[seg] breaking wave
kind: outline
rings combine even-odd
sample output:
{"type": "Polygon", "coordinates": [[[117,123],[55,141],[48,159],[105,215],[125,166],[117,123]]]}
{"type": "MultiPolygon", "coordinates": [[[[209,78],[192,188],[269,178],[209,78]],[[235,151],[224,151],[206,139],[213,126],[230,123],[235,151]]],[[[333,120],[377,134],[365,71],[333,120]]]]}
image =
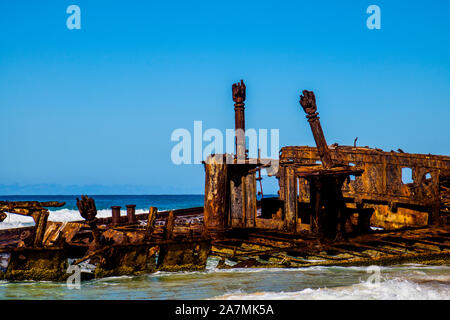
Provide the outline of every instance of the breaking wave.
{"type": "MultiPolygon", "coordinates": [[[[78,210],[63,209],[59,210],[50,211],[49,221],[64,222],[70,221],[85,220],[81,216],[78,210]]],[[[103,209],[97,211],[96,218],[104,218],[111,217],[112,213],[110,209],[103,209]]],[[[148,213],[148,209],[136,209],[136,214],[148,213]]],[[[126,216],[126,210],[121,210],[121,216],[126,216]]]]}
{"type": "MultiPolygon", "coordinates": [[[[34,221],[32,217],[13,214],[7,213],[7,217],[4,221],[0,223],[0,229],[18,228],[30,226],[34,226],[34,221]]],[[[81,216],[78,210],[66,209],[57,210],[51,211],[48,219],[49,221],[62,222],[75,221],[84,220],[81,216]]],[[[103,209],[97,211],[97,218],[104,218],[113,216],[110,209],[103,209]]],[[[136,214],[148,213],[148,209],[136,209],[136,214]]],[[[126,210],[121,210],[121,215],[126,217],[126,210]]]]}
{"type": "Polygon", "coordinates": [[[349,286],[330,288],[319,288],[315,289],[309,288],[294,292],[264,292],[246,293],[239,290],[235,292],[212,298],[222,300],[233,300],[237,299],[242,300],[450,300],[450,293],[449,289],[450,281],[450,276],[439,276],[433,279],[428,278],[418,279],[415,281],[396,278],[386,280],[378,284],[365,283],[360,283],[349,286]]]}

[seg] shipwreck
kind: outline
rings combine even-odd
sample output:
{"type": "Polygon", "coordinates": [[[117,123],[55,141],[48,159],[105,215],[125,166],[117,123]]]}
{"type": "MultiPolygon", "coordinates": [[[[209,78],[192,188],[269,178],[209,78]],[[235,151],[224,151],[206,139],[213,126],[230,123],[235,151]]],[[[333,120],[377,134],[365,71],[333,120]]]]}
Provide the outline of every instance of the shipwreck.
{"type": "Polygon", "coordinates": [[[450,253],[450,233],[448,227],[450,208],[450,157],[441,155],[409,154],[401,150],[388,152],[367,147],[350,146],[328,145],[321,127],[314,92],[305,90],[300,97],[300,105],[311,128],[316,146],[282,146],[278,159],[248,158],[245,136],[245,111],[246,87],[243,81],[232,86],[235,115],[235,154],[212,154],[204,161],[205,177],[205,195],[203,207],[158,212],[157,208],[151,206],[147,214],[135,214],[135,205],[126,205],[127,216],[120,216],[120,207],[112,207],[112,216],[108,218],[96,218],[97,211],[94,199],[84,196],[77,200],[77,207],[83,220],[65,223],[48,221],[48,208],[65,206],[57,202],[0,202],[0,221],[5,219],[7,213],[31,216],[36,224],[32,227],[0,230],[0,278],[8,280],[41,280],[62,281],[68,278],[68,266],[88,264],[94,269],[82,273],[83,280],[118,275],[136,275],[160,271],[204,270],[208,257],[219,257],[217,268],[340,266],[388,265],[402,263],[448,264],[450,253]],[[278,180],[279,189],[277,197],[258,197],[257,185],[261,180],[261,169],[278,180]],[[402,177],[406,169],[410,171],[413,182],[405,183],[402,177]]]}

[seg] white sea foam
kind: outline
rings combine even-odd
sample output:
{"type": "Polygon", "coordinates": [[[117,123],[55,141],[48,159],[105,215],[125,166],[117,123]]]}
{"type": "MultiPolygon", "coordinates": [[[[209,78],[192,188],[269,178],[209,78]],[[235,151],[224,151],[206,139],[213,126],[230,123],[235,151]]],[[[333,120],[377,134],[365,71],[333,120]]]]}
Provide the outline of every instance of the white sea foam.
{"type": "MultiPolygon", "coordinates": [[[[0,223],[0,229],[4,229],[25,227],[34,225],[34,221],[32,217],[13,214],[7,213],[7,217],[4,221],[0,223]]],[[[50,211],[48,220],[56,222],[83,221],[84,220],[81,216],[78,210],[64,209],[50,211]]],[[[203,221],[203,217],[200,217],[196,215],[191,215],[193,216],[188,216],[177,218],[177,222],[184,223],[200,223],[203,221]]],[[[112,216],[112,212],[111,209],[102,209],[97,211],[96,218],[107,218],[112,216]]],[[[148,213],[148,209],[136,209],[135,213],[138,214],[148,213]]],[[[155,221],[155,225],[164,225],[165,221],[164,219],[155,221]]],[[[126,216],[127,214],[126,210],[121,210],[121,216],[126,216]]],[[[145,224],[147,222],[141,221],[141,224],[145,224]]]]}
{"type": "MultiPolygon", "coordinates": [[[[25,227],[34,225],[34,221],[32,217],[13,214],[7,213],[7,217],[4,221],[0,223],[0,229],[4,229],[25,227]]],[[[59,222],[76,221],[83,220],[78,210],[64,209],[50,211],[48,220],[51,221],[59,222]]],[[[110,209],[103,209],[97,211],[97,218],[102,218],[111,217],[112,213],[110,209]]],[[[148,209],[136,209],[136,214],[148,213],[148,209]]],[[[126,210],[121,210],[121,216],[126,216],[126,210]]]]}
{"type": "Polygon", "coordinates": [[[308,288],[294,292],[266,292],[244,293],[241,290],[213,298],[213,299],[228,300],[242,299],[243,300],[346,300],[443,300],[450,300],[449,281],[448,277],[439,276],[438,279],[431,280],[428,276],[426,281],[421,281],[417,282],[398,278],[390,279],[384,281],[379,284],[360,283],[349,286],[330,288],[320,288],[316,289],[308,288]]]}
{"type": "Polygon", "coordinates": [[[32,226],[34,225],[34,221],[32,217],[19,215],[15,214],[11,214],[7,213],[7,216],[3,222],[0,222],[0,229],[20,228],[23,227],[32,226]]]}
{"type": "MultiPolygon", "coordinates": [[[[81,216],[78,210],[60,209],[61,210],[50,211],[49,221],[53,221],[62,222],[70,221],[85,220],[81,216]]],[[[103,209],[97,211],[96,218],[104,218],[111,217],[112,213],[111,209],[103,209]]],[[[148,213],[148,209],[136,209],[136,214],[148,213]]],[[[121,216],[126,216],[126,210],[121,210],[121,216]]]]}

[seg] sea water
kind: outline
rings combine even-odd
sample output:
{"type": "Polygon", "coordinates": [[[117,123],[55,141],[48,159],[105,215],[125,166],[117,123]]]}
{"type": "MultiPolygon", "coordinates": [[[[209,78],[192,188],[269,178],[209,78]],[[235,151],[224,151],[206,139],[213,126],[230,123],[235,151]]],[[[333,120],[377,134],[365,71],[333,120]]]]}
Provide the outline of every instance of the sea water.
{"type": "MultiPolygon", "coordinates": [[[[218,260],[210,257],[205,272],[179,272],[175,273],[161,272],[139,276],[131,276],[113,277],[82,282],[79,290],[63,282],[59,283],[30,281],[18,282],[0,281],[0,299],[179,299],[363,299],[421,299],[450,300],[450,266],[428,266],[413,264],[398,265],[380,268],[380,282],[367,281],[372,274],[366,267],[316,267],[292,269],[277,268],[267,269],[216,269],[218,260]]],[[[136,213],[148,212],[149,206],[155,206],[160,210],[164,210],[203,206],[203,195],[152,195],[150,196],[93,196],[96,201],[99,217],[111,216],[110,206],[121,205],[125,216],[125,204],[137,204],[136,213]]],[[[66,206],[51,211],[50,220],[57,221],[70,221],[82,219],[76,209],[76,196],[0,196],[0,200],[18,201],[25,200],[48,201],[65,201],[66,206]]],[[[34,224],[27,217],[9,215],[1,224],[2,228],[20,227],[34,224]]]]}
{"type": "MultiPolygon", "coordinates": [[[[145,213],[149,213],[149,206],[154,206],[160,211],[196,207],[203,207],[204,195],[91,195],[95,200],[98,218],[112,217],[111,206],[121,206],[121,215],[126,216],[126,205],[132,204],[136,205],[136,214],[145,213]]],[[[79,213],[76,204],[76,199],[82,197],[73,195],[62,195],[52,196],[0,196],[0,201],[38,201],[43,202],[52,201],[65,202],[65,206],[58,208],[50,208],[49,221],[59,221],[57,222],[84,220],[79,213]]],[[[7,218],[0,224],[0,229],[15,228],[35,225],[31,217],[12,214],[7,214],[7,218]]]]}

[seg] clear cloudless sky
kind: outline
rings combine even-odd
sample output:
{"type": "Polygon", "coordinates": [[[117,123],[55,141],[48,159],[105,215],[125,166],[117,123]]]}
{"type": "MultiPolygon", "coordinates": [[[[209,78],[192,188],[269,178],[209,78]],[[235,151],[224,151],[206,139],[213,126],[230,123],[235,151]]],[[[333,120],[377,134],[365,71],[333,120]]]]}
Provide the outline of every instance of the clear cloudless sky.
{"type": "MultiPolygon", "coordinates": [[[[203,120],[203,128],[234,128],[234,116],[230,85],[244,78],[247,85],[246,128],[279,128],[281,145],[315,145],[308,124],[298,102],[301,89],[314,90],[324,131],[328,144],[352,145],[356,136],[360,145],[415,153],[450,154],[450,0],[409,1],[392,0],[348,1],[139,1],[135,0],[119,1],[75,0],[67,1],[0,1],[0,194],[36,193],[47,194],[88,192],[93,193],[135,193],[154,194],[203,192],[204,178],[202,165],[175,165],[170,161],[171,149],[176,143],[169,140],[174,129],[185,128],[193,133],[193,120],[203,120]],[[367,6],[377,4],[381,10],[381,30],[369,30],[366,26],[367,6]],[[68,30],[66,7],[76,3],[81,9],[81,30],[68,30]]],[[[273,184],[265,192],[275,191],[273,184]]]]}

